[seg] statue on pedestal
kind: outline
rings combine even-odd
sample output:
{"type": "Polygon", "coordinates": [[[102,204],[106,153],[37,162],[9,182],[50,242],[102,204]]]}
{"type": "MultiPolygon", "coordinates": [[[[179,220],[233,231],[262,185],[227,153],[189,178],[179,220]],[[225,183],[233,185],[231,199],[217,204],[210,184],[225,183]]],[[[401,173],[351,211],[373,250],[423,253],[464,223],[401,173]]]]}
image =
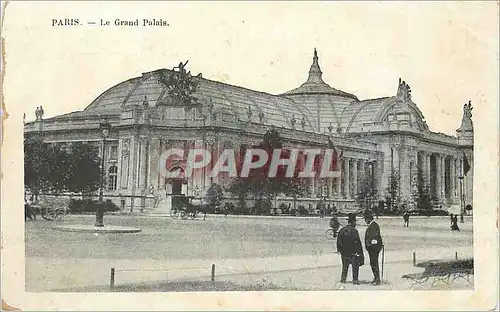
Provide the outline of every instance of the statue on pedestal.
{"type": "Polygon", "coordinates": [[[461,125],[460,129],[465,130],[472,130],[473,128],[473,123],[471,118],[472,116],[472,109],[471,101],[467,102],[469,103],[464,104],[463,109],[463,116],[461,125]]]}
{"type": "Polygon", "coordinates": [[[38,107],[37,107],[35,111],[36,120],[38,121],[43,119],[44,111],[42,106],[38,107]]]}
{"type": "Polygon", "coordinates": [[[411,100],[411,89],[409,85],[404,81],[401,80],[401,78],[399,78],[399,82],[397,94],[397,98],[404,102],[411,100]]]}

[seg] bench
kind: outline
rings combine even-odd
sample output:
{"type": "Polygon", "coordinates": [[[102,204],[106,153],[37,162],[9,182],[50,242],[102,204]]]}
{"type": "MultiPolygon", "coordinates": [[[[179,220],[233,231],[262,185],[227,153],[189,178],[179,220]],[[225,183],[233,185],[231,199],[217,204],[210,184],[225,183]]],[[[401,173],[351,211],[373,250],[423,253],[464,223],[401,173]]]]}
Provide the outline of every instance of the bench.
{"type": "Polygon", "coordinates": [[[474,270],[473,259],[465,259],[463,260],[432,260],[423,262],[416,265],[416,266],[425,268],[424,272],[412,274],[403,275],[402,278],[410,279],[413,283],[413,285],[424,283],[432,279],[432,285],[438,282],[450,283],[450,277],[452,282],[457,279],[461,278],[469,282],[470,275],[474,275],[474,270]]]}

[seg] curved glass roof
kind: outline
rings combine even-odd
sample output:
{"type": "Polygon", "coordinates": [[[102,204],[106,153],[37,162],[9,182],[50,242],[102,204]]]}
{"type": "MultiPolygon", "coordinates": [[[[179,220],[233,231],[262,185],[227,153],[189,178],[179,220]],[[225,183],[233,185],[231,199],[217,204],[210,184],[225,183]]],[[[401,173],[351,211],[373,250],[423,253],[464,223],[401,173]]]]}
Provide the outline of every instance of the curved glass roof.
{"type": "MultiPolygon", "coordinates": [[[[199,80],[198,89],[195,94],[201,104],[211,103],[216,111],[227,113],[235,116],[242,121],[249,121],[280,127],[301,129],[318,133],[333,132],[357,132],[365,126],[378,122],[391,106],[397,101],[396,97],[388,97],[359,101],[356,96],[336,89],[332,88],[322,80],[322,73],[319,66],[317,53],[315,49],[313,60],[307,81],[299,87],[280,95],[274,95],[197,77],[199,80]],[[263,117],[261,122],[259,115],[263,117]],[[301,120],[305,122],[304,127],[301,120]]],[[[103,115],[118,114],[125,105],[140,105],[147,100],[149,106],[154,107],[160,103],[169,105],[168,93],[165,86],[159,83],[160,73],[171,70],[163,69],[145,73],[140,77],[133,78],[120,83],[108,89],[95,99],[84,111],[66,114],[54,118],[66,118],[81,117],[99,114],[103,115]]],[[[422,120],[423,116],[415,104],[409,103],[417,118],[422,120]]]]}

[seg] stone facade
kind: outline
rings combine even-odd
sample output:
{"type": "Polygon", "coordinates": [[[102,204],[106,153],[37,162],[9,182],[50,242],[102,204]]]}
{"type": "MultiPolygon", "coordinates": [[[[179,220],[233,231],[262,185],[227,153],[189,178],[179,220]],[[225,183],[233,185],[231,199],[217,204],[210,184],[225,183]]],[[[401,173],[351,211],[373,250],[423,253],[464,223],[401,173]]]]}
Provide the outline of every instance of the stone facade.
{"type": "MultiPolygon", "coordinates": [[[[440,205],[446,206],[452,203],[459,203],[460,186],[463,182],[464,203],[472,205],[473,174],[474,170],[472,107],[464,104],[464,117],[455,137],[430,131],[420,110],[412,100],[410,86],[400,79],[395,96],[360,101],[356,96],[333,88],[323,81],[316,50],[307,81],[300,87],[280,95],[271,95],[205,79],[198,75],[199,86],[196,94],[200,105],[191,109],[176,105],[168,97],[165,87],[158,83],[158,75],[166,69],[149,72],[121,83],[104,92],[84,110],[46,119],[37,113],[37,120],[25,123],[25,135],[42,134],[46,142],[65,142],[86,141],[101,146],[99,123],[105,116],[111,123],[113,128],[106,142],[105,170],[107,174],[105,196],[112,199],[126,212],[152,210],[157,203],[175,193],[197,196],[201,196],[212,183],[226,184],[230,181],[225,177],[209,178],[207,172],[198,172],[192,177],[177,181],[163,180],[158,170],[160,154],[168,148],[204,147],[217,155],[226,148],[236,148],[257,144],[268,129],[273,126],[284,139],[286,147],[303,148],[326,148],[329,140],[341,154],[337,164],[341,171],[341,178],[311,179],[309,185],[310,195],[302,200],[310,204],[322,196],[339,207],[355,208],[355,197],[365,176],[373,176],[373,185],[380,199],[387,193],[391,173],[398,172],[400,177],[399,196],[411,205],[414,182],[419,168],[430,187],[431,193],[440,205]],[[462,181],[464,154],[472,168],[462,181]]],[[[280,198],[285,202],[290,199],[280,198]]]]}

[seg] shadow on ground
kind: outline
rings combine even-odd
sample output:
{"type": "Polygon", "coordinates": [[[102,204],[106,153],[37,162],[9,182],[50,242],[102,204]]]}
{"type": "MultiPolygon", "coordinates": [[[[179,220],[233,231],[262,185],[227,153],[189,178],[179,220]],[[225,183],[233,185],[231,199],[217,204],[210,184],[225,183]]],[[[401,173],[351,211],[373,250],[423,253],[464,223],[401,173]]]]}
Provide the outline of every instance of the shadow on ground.
{"type": "Polygon", "coordinates": [[[82,288],[66,289],[56,290],[62,292],[185,292],[236,291],[266,291],[289,290],[298,290],[296,289],[284,289],[270,282],[263,282],[251,285],[241,285],[227,281],[172,281],[170,282],[156,282],[119,285],[115,286],[113,290],[110,289],[109,285],[103,286],[91,286],[82,288]]]}

